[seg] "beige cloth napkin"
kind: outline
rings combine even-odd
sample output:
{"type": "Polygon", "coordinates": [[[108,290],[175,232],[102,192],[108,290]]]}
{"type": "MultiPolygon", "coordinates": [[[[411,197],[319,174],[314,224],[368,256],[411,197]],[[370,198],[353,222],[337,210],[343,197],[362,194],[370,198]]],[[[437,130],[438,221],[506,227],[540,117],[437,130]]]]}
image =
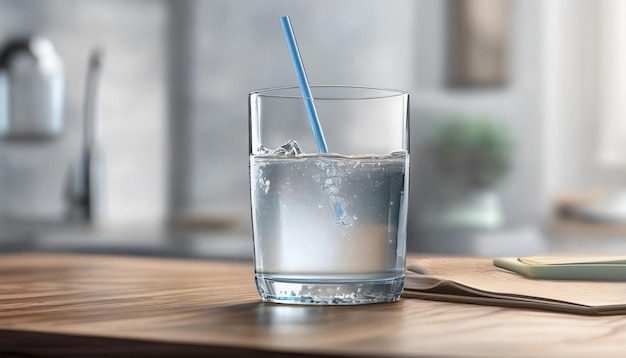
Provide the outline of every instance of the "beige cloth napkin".
{"type": "Polygon", "coordinates": [[[528,279],[514,273],[495,267],[490,258],[431,258],[408,262],[407,277],[403,297],[521,308],[539,309],[587,315],[611,315],[626,314],[626,283],[618,282],[538,280],[528,279]]]}

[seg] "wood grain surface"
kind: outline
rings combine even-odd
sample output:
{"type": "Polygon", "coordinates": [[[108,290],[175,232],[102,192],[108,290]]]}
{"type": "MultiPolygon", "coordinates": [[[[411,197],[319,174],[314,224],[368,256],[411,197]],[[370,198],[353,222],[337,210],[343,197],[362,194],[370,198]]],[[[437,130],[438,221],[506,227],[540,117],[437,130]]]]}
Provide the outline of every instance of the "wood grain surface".
{"type": "Polygon", "coordinates": [[[252,263],[242,263],[81,255],[24,254],[0,256],[0,357],[25,356],[77,357],[122,356],[239,356],[284,357],[288,356],[427,357],[435,356],[456,357],[574,357],[579,356],[618,357],[626,356],[626,316],[588,317],[546,312],[406,299],[396,303],[355,306],[303,306],[261,303],[255,288],[252,263]]]}

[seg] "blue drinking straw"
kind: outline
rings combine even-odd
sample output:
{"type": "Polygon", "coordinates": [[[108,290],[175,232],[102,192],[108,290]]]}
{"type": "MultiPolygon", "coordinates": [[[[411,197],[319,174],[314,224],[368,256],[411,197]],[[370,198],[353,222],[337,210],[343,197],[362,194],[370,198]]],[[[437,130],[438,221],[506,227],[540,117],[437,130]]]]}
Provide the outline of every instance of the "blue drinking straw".
{"type": "MultiPolygon", "coordinates": [[[[328,153],[327,147],[314,103],[313,98],[304,68],[304,67],[297,45],[291,24],[288,16],[283,16],[280,18],[283,31],[288,47],[290,55],[297,77],[307,114],[319,152],[322,153],[328,153]]],[[[332,202],[335,218],[337,223],[346,225],[349,221],[346,216],[343,206],[340,202],[332,202]]]]}
{"type": "Polygon", "coordinates": [[[288,16],[283,16],[280,18],[283,31],[288,47],[290,55],[297,77],[307,114],[319,152],[322,153],[328,153],[327,147],[314,103],[302,60],[300,56],[299,52],[291,24],[288,16]]]}

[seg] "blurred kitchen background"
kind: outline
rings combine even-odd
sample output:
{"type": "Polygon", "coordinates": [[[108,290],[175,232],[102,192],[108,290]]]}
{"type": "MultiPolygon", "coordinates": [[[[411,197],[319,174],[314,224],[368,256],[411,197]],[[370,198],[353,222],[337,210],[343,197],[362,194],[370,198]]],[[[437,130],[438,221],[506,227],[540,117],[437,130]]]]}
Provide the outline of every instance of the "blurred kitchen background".
{"type": "MultiPolygon", "coordinates": [[[[274,0],[0,0],[0,48],[5,54],[21,50],[14,41],[35,36],[49,40],[62,63],[62,97],[50,100],[48,91],[21,104],[26,110],[48,108],[60,117],[60,127],[31,127],[32,133],[13,133],[6,103],[0,110],[0,160],[0,252],[31,251],[59,251],[247,259],[252,255],[249,201],[247,95],[251,90],[297,84],[279,24],[279,16],[290,15],[311,84],[347,84],[403,89],[410,92],[412,161],[408,249],[415,252],[493,255],[521,255],[562,251],[626,252],[626,132],[626,15],[626,3],[618,0],[338,0],[333,2],[274,0]],[[89,142],[91,185],[88,197],[70,198],[69,194],[82,188],[76,165],[81,162],[85,124],[94,123],[94,135],[89,142]],[[85,218],[85,205],[94,210],[85,218]]],[[[55,80],[50,73],[38,83],[28,71],[38,71],[30,57],[19,66],[0,56],[0,99],[8,82],[25,75],[33,88],[55,80]]],[[[44,60],[49,71],[60,70],[44,60]]]]}

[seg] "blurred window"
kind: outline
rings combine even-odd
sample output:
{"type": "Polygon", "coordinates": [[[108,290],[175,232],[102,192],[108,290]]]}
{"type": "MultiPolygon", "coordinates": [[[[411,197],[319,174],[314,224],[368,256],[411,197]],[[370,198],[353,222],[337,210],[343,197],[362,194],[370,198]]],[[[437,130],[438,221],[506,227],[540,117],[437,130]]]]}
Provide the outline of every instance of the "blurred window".
{"type": "Polygon", "coordinates": [[[601,163],[610,166],[623,166],[626,162],[626,1],[620,0],[604,0],[597,2],[598,10],[598,91],[597,95],[598,103],[598,112],[600,121],[599,136],[599,158],[601,163]]]}

